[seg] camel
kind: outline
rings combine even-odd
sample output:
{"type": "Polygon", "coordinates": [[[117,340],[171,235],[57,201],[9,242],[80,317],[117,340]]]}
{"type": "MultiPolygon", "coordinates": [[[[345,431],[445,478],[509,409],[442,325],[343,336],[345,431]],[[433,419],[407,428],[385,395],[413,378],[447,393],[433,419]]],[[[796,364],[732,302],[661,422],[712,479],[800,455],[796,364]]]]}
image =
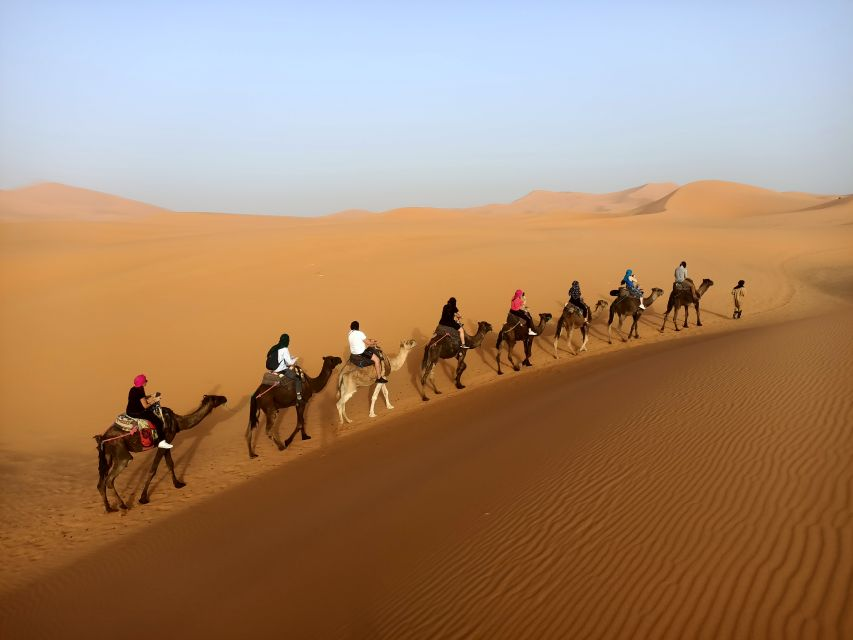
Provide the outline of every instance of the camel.
{"type": "MultiPolygon", "coordinates": [[[[454,357],[458,360],[455,379],[456,389],[462,389],[466,387],[460,383],[462,374],[468,366],[464,363],[468,349],[453,349],[457,342],[454,337],[442,332],[442,334],[433,336],[425,347],[421,368],[421,390],[422,400],[429,401],[424,391],[428,377],[435,394],[441,394],[435,383],[434,376],[434,368],[439,359],[446,359],[454,357]]],[[[477,332],[472,336],[465,333],[465,343],[471,348],[478,348],[482,343],[487,333],[494,329],[488,322],[479,321],[477,332]]]]}
{"type": "MultiPolygon", "coordinates": [[[[496,356],[498,371],[498,375],[504,375],[501,369],[500,354],[501,344],[505,339],[509,361],[515,371],[519,371],[520,367],[512,360],[512,349],[517,341],[523,341],[525,357],[521,364],[525,366],[533,366],[530,360],[533,341],[534,336],[529,335],[527,325],[521,318],[510,314],[507,320],[498,335],[496,343],[496,356]]],[[[546,325],[554,317],[549,313],[541,313],[539,324],[534,330],[537,336],[541,335],[546,325]]]]}
{"type": "MultiPolygon", "coordinates": [[[[99,461],[99,479],[97,487],[104,501],[106,513],[119,511],[111,506],[107,496],[107,488],[112,489],[118,499],[119,508],[125,510],[129,508],[116,489],[115,480],[133,458],[131,453],[139,453],[145,450],[141,441],[139,431],[127,432],[114,423],[103,434],[94,436],[97,444],[99,461]]],[[[185,416],[175,414],[170,408],[162,407],[162,416],[164,425],[162,437],[170,444],[178,432],[191,429],[197,425],[215,408],[227,402],[225,396],[211,395],[204,395],[200,405],[194,412],[185,416]]],[[[176,477],[173,459],[170,450],[156,447],[156,453],[139,500],[141,504],[149,503],[149,486],[155,475],[161,459],[165,457],[166,463],[171,473],[174,487],[180,489],[186,485],[176,477]]]]}
{"type": "MultiPolygon", "coordinates": [[[[688,328],[689,305],[693,304],[695,306],[697,318],[697,326],[702,326],[700,315],[700,311],[699,302],[704,294],[714,284],[712,280],[705,278],[697,289],[697,299],[694,303],[691,293],[689,289],[680,289],[671,291],[661,327],[660,332],[664,331],[665,325],[670,311],[674,312],[672,318],[674,323],[675,331],[680,331],[677,322],[677,315],[680,308],[684,306],[684,321],[683,328],[688,328]]],[[[692,279],[688,279],[692,283],[692,279]]]]}
{"type": "Polygon", "coordinates": [[[297,402],[295,382],[288,381],[276,386],[261,384],[251,396],[249,423],[245,434],[250,458],[258,457],[252,448],[253,430],[259,425],[259,412],[263,411],[265,418],[265,429],[267,437],[272,439],[280,451],[286,449],[291,443],[297,432],[301,431],[302,440],[312,439],[305,431],[304,413],[308,402],[313,395],[323,390],[327,384],[335,367],[343,362],[338,356],[324,356],[321,372],[316,378],[305,376],[302,391],[302,400],[297,402]],[[291,434],[282,444],[275,423],[279,409],[295,405],[297,413],[297,423],[291,434]]]}
{"type": "Polygon", "coordinates": [[[566,304],[558,321],[554,341],[554,358],[558,359],[557,350],[559,337],[564,326],[568,328],[566,340],[567,345],[571,348],[572,340],[572,336],[575,328],[580,328],[582,336],[582,344],[578,350],[574,352],[576,356],[581,352],[585,351],[588,340],[589,326],[601,310],[607,308],[608,304],[605,300],[599,299],[590,311],[589,323],[586,323],[580,309],[571,303],[566,304]]]}
{"type": "MultiPolygon", "coordinates": [[[[368,387],[377,381],[375,367],[371,365],[360,369],[349,361],[340,372],[338,380],[338,398],[337,405],[340,423],[352,421],[346,413],[346,403],[356,392],[358,387],[368,387]]],[[[400,349],[398,353],[390,358],[382,352],[380,358],[382,365],[383,375],[387,378],[391,372],[399,370],[403,365],[412,349],[416,346],[416,342],[411,339],[400,343],[400,349]]],[[[387,409],[394,409],[390,402],[387,384],[377,384],[371,398],[369,417],[376,417],[374,409],[378,394],[382,391],[387,409]]]]}
{"type": "MultiPolygon", "coordinates": [[[[623,341],[626,342],[632,336],[639,340],[638,327],[638,321],[644,310],[639,308],[639,298],[628,295],[623,295],[620,290],[611,290],[611,295],[620,296],[610,304],[608,327],[608,343],[612,345],[611,331],[614,315],[619,315],[619,321],[618,330],[623,341]],[[625,316],[631,316],[633,320],[626,339],[622,333],[622,326],[625,316]]],[[[663,290],[659,288],[654,287],[651,295],[643,299],[643,304],[648,308],[659,297],[663,294],[663,290]]]]}

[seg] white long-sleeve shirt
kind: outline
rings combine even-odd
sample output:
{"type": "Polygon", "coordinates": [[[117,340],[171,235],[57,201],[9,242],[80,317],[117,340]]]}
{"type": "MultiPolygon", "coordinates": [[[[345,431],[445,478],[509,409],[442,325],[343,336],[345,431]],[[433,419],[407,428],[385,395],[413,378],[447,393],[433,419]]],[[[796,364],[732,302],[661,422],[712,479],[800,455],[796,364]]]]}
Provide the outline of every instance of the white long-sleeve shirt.
{"type": "Polygon", "coordinates": [[[289,366],[295,364],[298,359],[297,357],[292,357],[287,347],[283,347],[278,350],[278,356],[279,366],[275,370],[276,373],[280,373],[289,366]]]}

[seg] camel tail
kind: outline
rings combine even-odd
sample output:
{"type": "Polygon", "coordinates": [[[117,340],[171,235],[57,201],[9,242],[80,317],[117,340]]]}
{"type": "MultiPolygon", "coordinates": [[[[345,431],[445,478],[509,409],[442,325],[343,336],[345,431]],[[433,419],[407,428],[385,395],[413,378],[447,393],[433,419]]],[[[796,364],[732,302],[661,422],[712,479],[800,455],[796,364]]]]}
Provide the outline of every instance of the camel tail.
{"type": "Polygon", "coordinates": [[[258,426],[259,416],[259,411],[257,398],[256,393],[253,393],[251,397],[250,404],[249,429],[254,429],[258,426]]]}
{"type": "Polygon", "coordinates": [[[106,457],[105,448],[102,443],[103,437],[102,435],[97,435],[93,437],[96,440],[98,452],[99,460],[98,462],[99,476],[101,480],[105,477],[109,469],[109,465],[106,457]]]}

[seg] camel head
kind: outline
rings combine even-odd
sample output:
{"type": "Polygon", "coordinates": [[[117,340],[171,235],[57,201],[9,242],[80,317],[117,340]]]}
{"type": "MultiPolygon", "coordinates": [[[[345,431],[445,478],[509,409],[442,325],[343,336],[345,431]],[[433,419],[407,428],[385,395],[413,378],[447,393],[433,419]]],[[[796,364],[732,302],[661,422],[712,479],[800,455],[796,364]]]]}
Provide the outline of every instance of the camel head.
{"type": "Polygon", "coordinates": [[[408,340],[400,342],[400,351],[410,351],[417,346],[416,340],[410,339],[408,340]]]}
{"type": "Polygon", "coordinates": [[[601,309],[607,308],[610,305],[605,300],[601,299],[599,299],[595,304],[593,312],[597,312],[601,309]]]}
{"type": "Polygon", "coordinates": [[[214,395],[204,395],[203,397],[202,404],[207,403],[211,403],[213,408],[220,406],[226,403],[228,399],[224,396],[214,395]]]}
{"type": "Polygon", "coordinates": [[[546,322],[546,323],[550,321],[553,317],[551,313],[541,313],[540,315],[539,313],[540,320],[546,322]]]}
{"type": "Polygon", "coordinates": [[[494,330],[491,324],[485,321],[479,321],[478,324],[478,329],[477,333],[482,332],[486,334],[494,330]]]}
{"type": "Polygon", "coordinates": [[[709,287],[714,285],[714,283],[711,279],[705,278],[704,278],[701,285],[699,286],[704,286],[709,287]]]}
{"type": "Polygon", "coordinates": [[[323,368],[329,367],[331,371],[332,370],[342,363],[342,359],[337,356],[333,356],[323,356],[323,362],[324,360],[323,368]]]}

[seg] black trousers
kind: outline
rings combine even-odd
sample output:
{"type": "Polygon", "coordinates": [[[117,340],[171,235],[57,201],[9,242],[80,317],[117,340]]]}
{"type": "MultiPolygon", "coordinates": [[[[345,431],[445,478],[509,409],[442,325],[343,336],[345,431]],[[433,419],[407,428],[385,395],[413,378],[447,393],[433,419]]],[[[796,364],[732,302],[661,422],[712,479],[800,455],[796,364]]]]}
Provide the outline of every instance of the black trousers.
{"type": "Polygon", "coordinates": [[[157,441],[163,440],[165,437],[164,423],[154,411],[152,407],[142,412],[127,414],[131,417],[145,419],[151,422],[157,432],[157,441]]]}
{"type": "Polygon", "coordinates": [[[521,310],[510,310],[510,313],[522,319],[526,322],[529,329],[532,330],[534,329],[534,322],[532,317],[530,313],[524,310],[520,309],[521,310]]]}

